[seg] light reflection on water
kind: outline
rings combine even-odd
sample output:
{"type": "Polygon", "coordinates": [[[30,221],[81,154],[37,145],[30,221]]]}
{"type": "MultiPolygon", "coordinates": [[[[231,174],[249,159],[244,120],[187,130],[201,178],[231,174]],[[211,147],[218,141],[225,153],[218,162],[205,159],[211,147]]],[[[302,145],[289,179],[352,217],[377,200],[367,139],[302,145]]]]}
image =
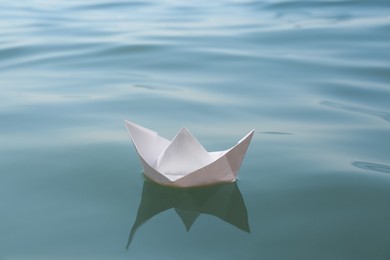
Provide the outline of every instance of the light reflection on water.
{"type": "Polygon", "coordinates": [[[390,97],[390,33],[389,4],[387,0],[359,1],[201,1],[194,2],[168,1],[51,1],[30,0],[3,2],[0,11],[0,187],[2,213],[0,217],[0,258],[37,259],[69,258],[120,259],[182,259],[190,254],[199,259],[387,259],[390,211],[388,204],[390,193],[389,177],[390,133],[389,129],[390,97]],[[164,211],[139,228],[130,248],[126,250],[129,228],[136,219],[138,204],[141,199],[143,179],[138,159],[123,124],[125,118],[154,129],[161,129],[161,135],[171,138],[183,125],[192,131],[210,151],[230,146],[249,129],[255,128],[256,132],[239,174],[239,186],[248,211],[249,234],[205,213],[188,233],[178,222],[174,211],[164,211]]]}

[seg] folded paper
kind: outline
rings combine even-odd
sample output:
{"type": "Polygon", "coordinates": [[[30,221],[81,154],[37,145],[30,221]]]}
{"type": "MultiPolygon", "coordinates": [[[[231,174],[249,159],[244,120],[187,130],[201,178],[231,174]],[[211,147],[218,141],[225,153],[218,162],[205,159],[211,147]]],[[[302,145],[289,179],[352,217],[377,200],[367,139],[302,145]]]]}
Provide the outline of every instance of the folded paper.
{"type": "Polygon", "coordinates": [[[170,141],[160,136],[155,132],[146,128],[129,121],[125,121],[126,127],[134,144],[143,166],[145,175],[150,179],[160,184],[165,185],[181,187],[201,186],[213,184],[221,182],[235,182],[241,163],[244,157],[254,132],[254,129],[249,133],[234,146],[228,150],[213,152],[207,152],[204,148],[192,135],[185,127],[170,141]]]}
{"type": "Polygon", "coordinates": [[[183,223],[188,232],[198,217],[203,214],[214,216],[246,232],[250,232],[247,209],[244,200],[236,182],[234,183],[227,183],[197,188],[178,188],[162,186],[145,179],[143,186],[142,195],[136,218],[129,235],[127,247],[129,247],[138,229],[149,220],[161,213],[171,209],[175,211],[183,223]]]}

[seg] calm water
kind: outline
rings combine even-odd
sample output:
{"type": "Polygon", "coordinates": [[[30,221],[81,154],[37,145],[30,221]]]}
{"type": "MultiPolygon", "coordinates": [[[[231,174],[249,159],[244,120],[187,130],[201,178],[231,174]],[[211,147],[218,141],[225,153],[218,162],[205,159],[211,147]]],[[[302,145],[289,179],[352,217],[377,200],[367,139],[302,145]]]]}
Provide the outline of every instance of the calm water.
{"type": "Polygon", "coordinates": [[[0,1],[0,259],[321,259],[390,260],[390,6],[389,0],[257,1],[157,1],[59,1],[30,0],[26,1],[0,1]],[[124,118],[160,132],[170,139],[184,125],[210,150],[228,149],[254,127],[256,132],[240,172],[237,184],[198,190],[171,190],[143,181],[142,169],[123,123],[124,118]]]}

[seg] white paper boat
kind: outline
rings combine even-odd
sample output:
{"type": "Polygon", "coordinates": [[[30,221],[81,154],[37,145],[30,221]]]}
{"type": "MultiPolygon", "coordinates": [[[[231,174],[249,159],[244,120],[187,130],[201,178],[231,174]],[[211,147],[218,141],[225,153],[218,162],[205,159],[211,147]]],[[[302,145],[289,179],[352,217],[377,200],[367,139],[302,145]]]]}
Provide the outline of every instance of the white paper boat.
{"type": "Polygon", "coordinates": [[[145,175],[150,179],[160,184],[165,185],[181,187],[203,186],[223,182],[234,182],[254,132],[254,129],[242,139],[233,147],[227,150],[215,152],[207,152],[203,147],[191,134],[185,127],[170,141],[160,136],[155,132],[131,122],[125,120],[126,127],[132,139],[143,166],[145,175]]]}

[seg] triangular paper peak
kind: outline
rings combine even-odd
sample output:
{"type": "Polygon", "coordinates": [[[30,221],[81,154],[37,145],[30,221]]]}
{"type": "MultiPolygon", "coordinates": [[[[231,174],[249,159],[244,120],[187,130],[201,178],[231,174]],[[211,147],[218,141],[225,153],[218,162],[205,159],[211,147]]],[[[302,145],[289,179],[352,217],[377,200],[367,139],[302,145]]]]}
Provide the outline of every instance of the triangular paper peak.
{"type": "Polygon", "coordinates": [[[151,165],[156,163],[156,159],[159,154],[167,147],[170,142],[164,138],[160,136],[155,132],[151,130],[136,124],[129,121],[125,121],[128,131],[134,143],[137,150],[140,155],[147,163],[151,165]]]}
{"type": "Polygon", "coordinates": [[[157,160],[156,170],[164,175],[172,181],[174,181],[213,162],[213,158],[209,154],[204,148],[192,135],[186,128],[183,128],[175,137],[164,151],[160,155],[157,160]]]}

